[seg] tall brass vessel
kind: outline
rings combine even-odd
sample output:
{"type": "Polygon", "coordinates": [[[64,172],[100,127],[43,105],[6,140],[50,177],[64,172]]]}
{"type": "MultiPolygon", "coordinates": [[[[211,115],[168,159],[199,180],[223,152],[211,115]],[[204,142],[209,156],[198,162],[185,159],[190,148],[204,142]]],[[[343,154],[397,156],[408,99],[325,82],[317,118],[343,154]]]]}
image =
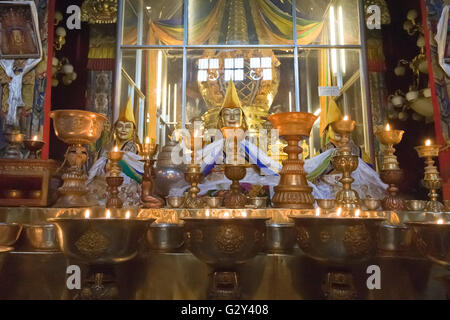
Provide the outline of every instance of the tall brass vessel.
{"type": "Polygon", "coordinates": [[[88,190],[85,184],[87,177],[85,169],[85,165],[87,161],[87,151],[84,145],[88,145],[95,142],[100,136],[107,119],[104,115],[91,112],[79,110],[71,110],[58,110],[51,112],[50,116],[53,120],[55,133],[58,138],[69,145],[65,155],[65,162],[69,165],[62,176],[63,184],[58,190],[60,194],[55,206],[63,208],[72,207],[87,207],[97,204],[92,200],[87,197],[88,190]]]}
{"type": "Polygon", "coordinates": [[[284,138],[288,144],[283,150],[288,154],[288,159],[283,161],[283,167],[280,173],[280,182],[274,189],[275,192],[272,200],[274,207],[281,208],[304,209],[313,208],[314,199],[312,195],[312,188],[308,186],[304,169],[304,161],[298,157],[303,151],[299,144],[300,141],[308,137],[314,123],[317,118],[314,114],[299,112],[288,112],[269,115],[269,120],[275,129],[279,130],[279,136],[284,138]]]}

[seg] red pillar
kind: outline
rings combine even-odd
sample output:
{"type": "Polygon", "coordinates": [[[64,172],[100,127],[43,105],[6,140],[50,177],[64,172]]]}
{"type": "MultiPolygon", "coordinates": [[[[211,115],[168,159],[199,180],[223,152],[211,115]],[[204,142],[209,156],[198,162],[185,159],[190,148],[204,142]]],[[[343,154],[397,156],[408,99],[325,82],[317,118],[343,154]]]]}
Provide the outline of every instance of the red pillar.
{"type": "MultiPolygon", "coordinates": [[[[441,123],[440,106],[436,92],[436,88],[434,80],[434,74],[432,64],[430,42],[430,35],[434,36],[428,27],[427,10],[425,0],[420,0],[422,15],[422,23],[424,30],[426,49],[426,54],[428,62],[429,78],[430,87],[432,92],[432,99],[434,114],[435,140],[437,144],[445,146],[446,142],[443,136],[441,123]]],[[[444,183],[442,188],[443,198],[450,201],[450,148],[449,148],[440,152],[439,157],[439,168],[444,183]]]]}

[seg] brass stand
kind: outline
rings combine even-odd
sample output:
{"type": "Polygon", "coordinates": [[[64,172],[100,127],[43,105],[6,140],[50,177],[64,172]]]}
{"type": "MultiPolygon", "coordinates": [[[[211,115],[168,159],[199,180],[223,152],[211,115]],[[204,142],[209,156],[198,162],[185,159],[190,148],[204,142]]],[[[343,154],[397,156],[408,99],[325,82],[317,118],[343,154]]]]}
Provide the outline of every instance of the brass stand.
{"type": "Polygon", "coordinates": [[[208,292],[208,300],[236,300],[240,299],[240,294],[241,296],[237,272],[232,271],[214,271],[211,276],[212,277],[211,286],[208,292]]]}
{"type": "Polygon", "coordinates": [[[283,167],[280,173],[280,182],[274,189],[275,192],[272,200],[274,207],[279,208],[304,209],[309,209],[313,208],[314,199],[312,195],[312,188],[307,185],[306,174],[303,166],[304,161],[299,158],[299,154],[302,154],[302,149],[299,145],[299,141],[308,137],[317,117],[313,114],[301,112],[287,112],[270,115],[269,120],[275,129],[279,131],[279,135],[287,141],[288,145],[284,148],[284,152],[288,154],[288,158],[283,161],[283,167]]]}
{"type": "Polygon", "coordinates": [[[353,300],[357,298],[357,293],[355,288],[353,276],[351,273],[352,272],[337,270],[328,272],[325,277],[322,284],[322,292],[324,296],[327,300],[353,300]]]}
{"type": "Polygon", "coordinates": [[[387,190],[388,194],[382,201],[382,206],[384,210],[403,210],[405,206],[403,200],[397,194],[399,190],[397,186],[402,180],[404,176],[404,172],[400,169],[395,152],[394,144],[395,145],[401,142],[404,132],[403,130],[391,130],[388,126],[386,129],[375,133],[379,141],[386,146],[384,157],[380,173],[381,180],[389,185],[387,190]]]}
{"type": "Polygon", "coordinates": [[[123,177],[120,176],[121,170],[118,162],[122,159],[124,152],[118,151],[113,150],[113,151],[108,152],[108,158],[110,162],[109,166],[108,175],[106,178],[106,181],[108,185],[108,192],[109,190],[108,198],[106,204],[106,208],[122,208],[123,204],[122,200],[118,196],[119,192],[118,188],[122,185],[123,181],[123,177]]]}
{"type": "Polygon", "coordinates": [[[62,176],[63,184],[58,190],[60,194],[60,196],[54,206],[55,207],[65,208],[72,207],[87,207],[95,205],[97,204],[87,197],[88,191],[86,184],[87,176],[84,170],[84,165],[87,160],[87,151],[85,147],[80,144],[70,145],[66,152],[65,159],[68,163],[69,167],[62,176]]]}
{"type": "Polygon", "coordinates": [[[230,191],[225,194],[224,200],[224,204],[226,208],[233,208],[231,209],[239,208],[243,208],[247,203],[247,197],[242,193],[242,189],[239,182],[241,180],[246,176],[246,165],[225,165],[225,176],[233,182],[230,186],[230,191]]]}
{"type": "Polygon", "coordinates": [[[164,206],[164,201],[158,197],[153,194],[153,184],[154,174],[153,170],[156,160],[153,159],[156,153],[158,145],[154,143],[146,143],[144,145],[143,160],[141,160],[144,164],[144,173],[142,178],[141,193],[141,200],[143,208],[160,208],[164,206]]]}
{"type": "Polygon", "coordinates": [[[358,156],[352,154],[350,144],[351,134],[355,127],[355,121],[342,119],[334,122],[331,125],[334,132],[340,135],[340,139],[338,142],[338,153],[332,157],[332,163],[335,170],[342,173],[340,181],[342,185],[342,190],[338,191],[336,195],[336,203],[345,210],[353,210],[359,208],[359,196],[357,192],[350,187],[354,180],[350,174],[357,169],[359,162],[358,156]]]}
{"type": "Polygon", "coordinates": [[[22,152],[21,154],[20,148],[24,138],[24,137],[23,133],[22,135],[19,130],[12,129],[8,129],[4,134],[5,138],[8,143],[8,147],[6,149],[4,157],[8,159],[22,159],[23,157],[22,152]]]}
{"type": "Polygon", "coordinates": [[[419,146],[415,148],[420,158],[425,158],[425,172],[423,181],[423,185],[430,191],[428,195],[430,199],[427,203],[425,207],[425,211],[436,212],[440,212],[444,211],[444,205],[440,202],[438,200],[439,195],[437,191],[442,188],[442,180],[440,176],[437,168],[433,159],[433,157],[437,157],[439,153],[440,146],[436,145],[427,145],[423,146],[419,146]]]}
{"type": "Polygon", "coordinates": [[[191,186],[188,191],[188,194],[184,204],[186,208],[194,209],[203,208],[204,204],[204,201],[196,195],[200,192],[198,185],[202,179],[203,175],[199,164],[192,163],[188,165],[187,170],[184,175],[186,180],[191,186]]]}

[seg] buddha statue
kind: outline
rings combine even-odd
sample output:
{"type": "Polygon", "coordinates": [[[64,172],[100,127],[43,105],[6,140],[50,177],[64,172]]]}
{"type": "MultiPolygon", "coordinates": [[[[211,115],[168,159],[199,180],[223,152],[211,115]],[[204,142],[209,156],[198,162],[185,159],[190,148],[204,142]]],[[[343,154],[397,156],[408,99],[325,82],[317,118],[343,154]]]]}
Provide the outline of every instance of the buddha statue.
{"type": "Polygon", "coordinates": [[[123,202],[124,207],[135,207],[140,206],[141,202],[140,198],[141,192],[142,175],[144,172],[144,166],[140,156],[141,146],[137,133],[137,129],[130,98],[128,101],[126,107],[121,109],[119,116],[113,127],[113,136],[110,143],[104,149],[99,151],[99,157],[89,171],[89,177],[87,184],[92,196],[96,197],[101,206],[106,203],[107,193],[106,175],[108,170],[108,163],[107,152],[115,146],[125,153],[119,164],[122,172],[121,175],[124,179],[123,183],[119,188],[119,196],[123,202]]]}

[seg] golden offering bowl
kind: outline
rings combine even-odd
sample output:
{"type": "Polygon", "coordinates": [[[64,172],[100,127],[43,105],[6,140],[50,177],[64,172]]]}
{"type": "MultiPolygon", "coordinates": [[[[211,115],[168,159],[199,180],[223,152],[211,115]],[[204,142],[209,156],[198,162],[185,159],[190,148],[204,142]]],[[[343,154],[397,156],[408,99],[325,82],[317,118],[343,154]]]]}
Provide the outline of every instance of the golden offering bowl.
{"type": "Polygon", "coordinates": [[[103,115],[87,111],[66,109],[67,110],[58,110],[50,112],[50,116],[54,121],[54,126],[57,137],[66,143],[74,145],[78,144],[83,145],[90,144],[96,141],[100,136],[104,126],[108,119],[103,115]]]}
{"type": "Polygon", "coordinates": [[[308,137],[315,122],[317,118],[314,114],[302,112],[284,112],[284,113],[271,114],[268,118],[272,124],[274,129],[279,130],[279,136],[297,136],[308,137]]]}
{"type": "Polygon", "coordinates": [[[331,123],[331,126],[334,132],[341,133],[351,133],[354,131],[356,123],[354,120],[346,120],[340,119],[342,120],[338,120],[331,123]]]}
{"type": "Polygon", "coordinates": [[[0,223],[0,247],[7,246],[5,247],[14,246],[17,241],[18,240],[22,230],[22,225],[17,223],[0,223]]]}
{"type": "Polygon", "coordinates": [[[415,149],[417,152],[420,158],[429,157],[436,157],[439,155],[439,151],[441,147],[440,145],[434,145],[426,146],[422,145],[424,146],[419,146],[415,147],[415,149]]]}
{"type": "Polygon", "coordinates": [[[37,152],[42,149],[45,144],[45,142],[43,141],[33,140],[27,139],[23,141],[24,145],[30,152],[29,159],[37,159],[37,152]]]}
{"type": "Polygon", "coordinates": [[[117,162],[121,160],[124,154],[124,152],[122,151],[110,151],[106,154],[108,154],[108,159],[114,162],[117,162]]]}
{"type": "Polygon", "coordinates": [[[402,139],[404,132],[403,130],[392,130],[388,131],[384,130],[382,130],[375,133],[378,139],[382,144],[387,145],[395,145],[400,143],[402,139]]]}

